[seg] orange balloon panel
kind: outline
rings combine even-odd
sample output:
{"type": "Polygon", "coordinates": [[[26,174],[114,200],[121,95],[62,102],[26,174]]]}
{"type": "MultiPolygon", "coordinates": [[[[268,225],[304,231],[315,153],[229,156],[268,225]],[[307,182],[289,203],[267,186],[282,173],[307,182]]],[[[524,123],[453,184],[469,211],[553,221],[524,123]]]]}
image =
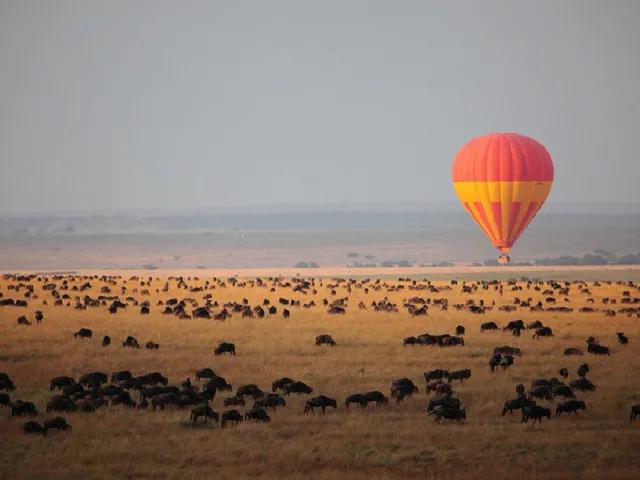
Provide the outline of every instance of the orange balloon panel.
{"type": "Polygon", "coordinates": [[[542,206],[550,191],[553,179],[553,164],[550,156],[544,147],[534,139],[513,133],[498,133],[476,138],[469,142],[458,152],[453,165],[453,181],[456,194],[468,212],[495,246],[505,254],[509,252],[511,248],[542,206]]]}

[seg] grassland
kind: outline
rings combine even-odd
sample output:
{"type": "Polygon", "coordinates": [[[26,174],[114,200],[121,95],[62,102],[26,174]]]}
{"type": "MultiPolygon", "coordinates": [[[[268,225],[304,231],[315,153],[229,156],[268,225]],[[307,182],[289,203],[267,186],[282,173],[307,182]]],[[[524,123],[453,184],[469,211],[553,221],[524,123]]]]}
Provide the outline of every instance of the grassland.
{"type": "MultiPolygon", "coordinates": [[[[18,387],[11,397],[34,401],[42,412],[50,394],[48,384],[53,376],[128,369],[138,373],[161,370],[173,384],[193,375],[196,368],[211,367],[235,386],[252,382],[269,391],[272,380],[286,375],[307,382],[318,393],[337,398],[340,407],[323,415],[302,415],[305,397],[288,399],[287,407],[273,414],[271,424],[246,424],[223,430],[218,426],[192,428],[187,425],[189,410],[137,411],[112,406],[91,414],[65,414],[74,431],[45,438],[22,435],[21,420],[11,418],[8,409],[0,409],[0,479],[69,478],[73,479],[158,478],[314,478],[325,479],[432,478],[553,479],[558,478],[623,479],[640,477],[640,424],[629,424],[629,406],[640,401],[640,326],[636,317],[576,313],[593,297],[593,308],[602,308],[602,297],[620,298],[626,285],[588,285],[592,295],[581,294],[574,286],[565,304],[575,308],[574,313],[489,312],[484,315],[432,308],[428,317],[412,317],[402,307],[403,299],[412,296],[448,298],[451,305],[472,298],[499,305],[513,302],[513,297],[543,299],[542,291],[528,290],[513,292],[506,288],[502,296],[490,289],[462,295],[459,286],[444,292],[370,290],[338,288],[335,297],[329,293],[330,279],[316,280],[318,293],[305,295],[284,288],[230,286],[192,293],[178,287],[174,280],[163,293],[166,272],[154,272],[149,297],[142,297],[137,283],[128,279],[126,296],[151,301],[151,314],[143,317],[133,304],[113,315],[103,307],[83,310],[53,305],[48,293],[35,281],[37,299],[29,299],[29,308],[0,307],[0,372],[9,372],[18,387]],[[585,360],[591,364],[591,380],[599,387],[595,392],[578,395],[588,403],[586,412],[533,425],[521,425],[519,415],[500,417],[503,401],[514,396],[514,384],[557,375],[560,366],[574,371],[585,360]],[[317,302],[317,308],[292,308],[292,317],[240,318],[237,314],[225,321],[182,319],[160,314],[159,299],[192,297],[201,303],[205,292],[221,303],[247,298],[251,306],[283,297],[317,302]],[[427,401],[422,372],[434,368],[472,368],[472,378],[454,389],[469,414],[465,424],[436,424],[424,413],[427,401]],[[421,388],[420,395],[386,408],[344,409],[343,400],[350,393],[378,389],[387,394],[392,378],[410,376],[421,388]],[[517,317],[527,321],[539,319],[554,329],[554,338],[534,340],[527,331],[518,339],[506,333],[479,333],[480,322],[493,320],[502,325],[517,317]],[[424,333],[452,333],[458,323],[468,328],[464,348],[402,347],[402,337],[424,333]],[[524,353],[509,370],[491,374],[486,364],[494,346],[507,344],[520,347],[524,353]],[[612,357],[563,357],[562,352],[568,346],[582,347],[590,334],[613,348],[612,357]],[[386,298],[400,306],[398,314],[358,310],[356,305],[386,298]],[[160,351],[123,349],[119,344],[128,335],[161,343],[160,351]],[[328,315],[321,299],[348,296],[349,308],[345,315],[328,315]],[[212,350],[221,341],[235,342],[238,356],[215,357],[212,350]],[[23,313],[32,319],[34,309],[45,312],[43,324],[21,327],[15,321],[23,313]],[[333,348],[314,347],[315,335],[329,332],[339,344],[333,348]],[[94,330],[93,340],[74,340],[72,333],[82,326],[94,330]],[[628,347],[615,344],[616,331],[624,331],[631,339],[628,347]],[[110,335],[115,342],[108,349],[100,346],[101,335],[110,335]]],[[[92,279],[92,290],[70,294],[98,296],[102,283],[92,279]]],[[[0,290],[5,297],[20,297],[1,279],[0,290]]],[[[206,279],[201,271],[199,280],[187,280],[190,286],[203,285],[206,279]]],[[[218,394],[212,405],[221,412],[223,394],[218,394]]],[[[130,274],[123,271],[115,295],[130,274]]],[[[390,286],[399,284],[394,280],[383,280],[390,286]]],[[[41,413],[38,420],[52,416],[41,413]]]]}

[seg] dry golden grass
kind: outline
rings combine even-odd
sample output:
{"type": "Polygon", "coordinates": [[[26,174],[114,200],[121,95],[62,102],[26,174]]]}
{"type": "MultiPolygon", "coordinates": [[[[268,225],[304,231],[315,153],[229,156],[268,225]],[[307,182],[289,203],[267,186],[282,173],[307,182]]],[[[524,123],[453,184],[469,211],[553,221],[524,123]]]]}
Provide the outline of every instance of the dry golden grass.
{"type": "MultiPolygon", "coordinates": [[[[22,420],[11,418],[8,409],[0,409],[0,478],[81,478],[86,479],[137,478],[318,478],[322,479],[435,478],[637,478],[640,474],[640,424],[629,424],[629,407],[640,400],[639,318],[622,316],[607,319],[603,314],[505,313],[495,311],[482,315],[432,308],[428,317],[412,317],[402,308],[396,314],[357,311],[357,303],[387,298],[401,306],[405,297],[448,297],[452,304],[471,298],[510,304],[514,296],[543,298],[541,291],[506,292],[500,297],[492,290],[464,296],[458,287],[438,295],[404,290],[393,292],[338,289],[337,297],[349,295],[349,311],[343,316],[328,315],[320,300],[330,297],[327,278],[314,299],[319,306],[311,309],[293,308],[291,318],[244,319],[236,315],[224,322],[198,319],[186,320],[159,314],[158,299],[193,297],[200,302],[205,292],[190,293],[171,282],[171,291],[156,293],[166,279],[159,279],[151,286],[152,315],[142,316],[134,305],[111,316],[104,307],[83,311],[40,303],[50,295],[36,282],[38,299],[30,299],[28,308],[0,307],[0,372],[9,372],[18,387],[11,397],[34,401],[44,413],[52,376],[130,369],[136,374],[159,370],[174,384],[194,374],[196,368],[211,367],[235,386],[252,382],[269,391],[273,379],[288,375],[312,385],[315,393],[336,397],[340,408],[325,415],[302,415],[305,397],[287,399],[288,406],[272,415],[271,425],[247,424],[222,430],[217,426],[191,428],[186,425],[190,410],[132,411],[113,406],[92,414],[65,414],[74,431],[45,438],[22,435],[22,420]],[[514,385],[534,378],[556,376],[559,367],[568,367],[574,378],[576,366],[587,360],[592,367],[591,380],[599,386],[596,392],[577,395],[587,402],[587,412],[534,425],[521,425],[519,415],[500,417],[503,401],[514,396],[514,385]],[[434,368],[472,368],[472,380],[455,386],[455,392],[467,409],[469,419],[463,424],[436,424],[425,414],[424,371],[434,368]],[[420,395],[389,408],[345,409],[343,403],[346,394],[376,389],[388,394],[391,379],[410,376],[421,388],[420,395]],[[479,333],[480,322],[494,320],[502,325],[514,318],[539,319],[554,329],[555,338],[533,340],[529,331],[519,338],[503,333],[479,333]],[[467,327],[465,348],[402,347],[402,337],[424,333],[452,333],[458,323],[467,327]],[[510,370],[491,374],[486,364],[494,346],[506,344],[522,347],[524,354],[510,370]],[[562,357],[565,346],[585,347],[584,339],[593,334],[614,350],[612,357],[562,357]],[[160,351],[123,349],[120,344],[127,335],[160,343],[160,351]],[[41,309],[46,316],[42,324],[25,327],[15,325],[19,315],[41,309]],[[235,342],[238,356],[214,357],[213,348],[221,341],[235,342]],[[314,347],[315,335],[329,332],[339,344],[334,348],[314,347]],[[75,340],[71,334],[82,326],[94,329],[93,340],[75,340]],[[615,332],[622,330],[632,339],[626,348],[616,344],[615,332]],[[99,342],[106,333],[114,340],[110,348],[102,348],[99,342]]],[[[219,303],[246,298],[255,306],[266,297],[275,302],[281,296],[309,301],[313,298],[287,289],[228,287],[210,291],[219,303]]],[[[625,288],[617,285],[590,286],[598,308],[603,297],[620,297],[625,288]]],[[[586,305],[587,297],[573,288],[569,304],[576,309],[586,305]]],[[[0,291],[7,297],[19,298],[5,280],[0,280],[0,291]]],[[[217,396],[212,406],[220,413],[225,392],[217,396]]],[[[87,293],[96,297],[102,284],[92,279],[93,289],[87,293]]],[[[131,292],[135,282],[128,281],[129,293],[140,300],[146,298],[131,292]]],[[[204,284],[204,276],[189,285],[204,284]]],[[[53,416],[41,413],[36,420],[53,416]]]]}

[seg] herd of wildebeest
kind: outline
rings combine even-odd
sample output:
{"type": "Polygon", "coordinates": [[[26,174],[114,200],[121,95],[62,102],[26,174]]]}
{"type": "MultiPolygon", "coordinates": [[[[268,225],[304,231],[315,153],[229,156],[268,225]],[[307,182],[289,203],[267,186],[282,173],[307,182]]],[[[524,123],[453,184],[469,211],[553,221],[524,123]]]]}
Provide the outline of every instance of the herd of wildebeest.
{"type": "MultiPolygon", "coordinates": [[[[502,281],[451,282],[437,285],[427,280],[400,279],[393,283],[377,280],[269,277],[265,279],[212,278],[202,282],[196,277],[142,278],[138,277],[54,275],[4,275],[6,291],[0,291],[0,308],[17,310],[17,327],[35,327],[46,319],[41,309],[25,315],[33,304],[81,310],[103,309],[112,314],[122,310],[131,314],[148,315],[152,308],[184,320],[203,319],[224,321],[236,315],[246,318],[273,316],[290,317],[295,309],[324,308],[329,315],[342,315],[349,309],[349,295],[355,288],[367,293],[405,291],[407,295],[400,307],[385,297],[368,305],[360,300],[356,309],[398,313],[402,308],[411,316],[427,316],[430,311],[454,309],[477,315],[489,314],[494,310],[516,314],[520,311],[570,313],[574,311],[568,299],[569,291],[583,295],[589,305],[578,310],[582,314],[598,312],[610,317],[621,315],[640,317],[640,286],[632,282],[616,282],[625,289],[620,297],[600,298],[597,306],[589,288],[612,282],[502,281]],[[240,288],[263,288],[271,294],[283,287],[299,297],[318,295],[322,286],[328,296],[317,303],[282,297],[273,302],[265,297],[261,304],[252,306],[246,298],[220,305],[214,298],[214,292],[229,285],[240,288]],[[464,303],[452,304],[442,294],[455,288],[471,297],[478,291],[493,290],[501,297],[506,290],[515,293],[514,300],[501,305],[471,298],[464,303]],[[186,293],[183,298],[174,297],[158,300],[155,306],[148,300],[153,286],[160,297],[170,291],[170,282],[186,293]],[[544,299],[534,303],[530,291],[538,292],[544,299]],[[191,296],[195,293],[203,294],[200,303],[191,296]],[[99,295],[88,295],[99,284],[99,295]],[[342,289],[347,294],[343,298],[337,294],[342,289]]],[[[127,370],[108,373],[98,371],[88,372],[76,378],[65,375],[52,378],[48,387],[52,393],[46,405],[38,406],[18,394],[20,385],[16,385],[9,372],[0,372],[0,407],[9,407],[12,417],[37,416],[42,409],[51,417],[41,422],[29,420],[22,427],[24,434],[47,434],[49,430],[66,431],[72,428],[62,415],[71,412],[90,413],[105,407],[158,410],[187,408],[189,425],[211,420],[225,427],[245,421],[271,422],[269,412],[286,406],[290,395],[307,396],[303,414],[338,408],[339,400],[320,394],[304,381],[287,377],[272,379],[270,391],[253,384],[234,386],[211,368],[194,368],[194,376],[172,383],[160,372],[136,373],[127,370]],[[224,395],[221,415],[212,408],[214,397],[224,395]]],[[[521,411],[521,422],[539,422],[552,416],[552,410],[544,402],[555,401],[555,416],[587,410],[588,403],[577,397],[593,393],[597,387],[589,378],[590,366],[587,360],[574,373],[559,365],[557,378],[534,378],[528,387],[522,384],[515,385],[515,397],[506,400],[500,415],[521,411]]],[[[426,412],[437,422],[444,420],[463,422],[468,414],[454,390],[455,383],[471,379],[472,370],[435,369],[424,372],[424,390],[429,397],[426,412]]],[[[399,403],[419,392],[419,386],[410,378],[390,379],[389,397],[379,390],[351,393],[341,403],[346,409],[353,405],[364,409],[371,405],[388,406],[390,398],[399,403]]],[[[538,341],[554,336],[553,329],[539,321],[512,320],[502,327],[493,321],[481,322],[480,333],[500,331],[518,337],[526,333],[538,341]]],[[[459,324],[452,334],[421,334],[404,338],[401,343],[406,349],[423,346],[464,348],[466,327],[459,324]]],[[[488,355],[487,365],[492,373],[512,367],[522,355],[522,349],[505,344],[497,346],[488,355]]],[[[564,356],[612,355],[612,349],[592,336],[585,339],[584,345],[567,345],[564,356]]],[[[128,336],[121,341],[122,348],[159,350],[161,346],[152,340],[140,341],[133,336],[128,336]]],[[[317,348],[340,348],[340,344],[328,333],[314,338],[317,348]]],[[[213,350],[214,355],[237,355],[236,344],[221,341],[213,350]]],[[[94,332],[84,326],[74,333],[69,342],[93,341],[94,332]]],[[[98,348],[117,348],[108,335],[103,335],[98,348]]],[[[626,413],[632,421],[640,416],[640,404],[635,404],[626,413]]],[[[623,349],[630,339],[619,331],[615,340],[623,349]]]]}

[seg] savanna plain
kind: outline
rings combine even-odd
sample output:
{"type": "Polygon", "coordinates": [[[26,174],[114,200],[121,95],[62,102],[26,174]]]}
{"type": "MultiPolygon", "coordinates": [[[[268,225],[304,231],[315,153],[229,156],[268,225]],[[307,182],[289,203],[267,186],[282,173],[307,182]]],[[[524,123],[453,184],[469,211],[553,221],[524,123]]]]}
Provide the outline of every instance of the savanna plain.
{"type": "Polygon", "coordinates": [[[33,401],[39,412],[34,418],[12,418],[10,408],[0,406],[0,478],[133,479],[315,478],[324,479],[446,478],[537,479],[625,479],[640,478],[640,421],[630,422],[630,406],[640,401],[640,331],[638,314],[619,311],[639,305],[621,303],[626,291],[630,302],[640,295],[636,282],[617,282],[610,271],[605,282],[564,279],[558,283],[570,290],[564,295],[545,282],[509,281],[484,285],[469,279],[463,281],[386,278],[306,277],[311,288],[295,291],[301,277],[222,278],[190,272],[178,280],[182,272],[115,273],[71,275],[38,274],[18,279],[6,276],[0,280],[1,299],[27,300],[28,307],[0,306],[0,372],[9,374],[15,384],[10,398],[33,401]],[[250,409],[252,399],[243,407],[225,407],[222,402],[242,384],[255,384],[269,393],[273,381],[284,376],[303,381],[314,389],[312,395],[286,395],[286,406],[269,412],[271,423],[246,422],[223,428],[213,421],[193,427],[189,425],[190,407],[159,410],[106,406],[92,413],[63,413],[73,430],[32,436],[21,433],[24,421],[41,421],[57,415],[46,411],[52,377],[64,375],[78,379],[84,372],[129,370],[135,375],[159,371],[175,386],[188,378],[196,385],[195,370],[210,367],[233,385],[233,392],[217,392],[210,406],[220,414],[228,408],[250,409]],[[586,405],[586,410],[555,418],[555,406],[561,399],[538,402],[552,410],[552,418],[538,423],[522,423],[520,413],[501,415],[504,401],[514,398],[517,383],[528,387],[533,379],[557,377],[560,367],[569,369],[568,381],[577,378],[576,368],[586,361],[590,366],[589,379],[598,387],[592,392],[574,392],[586,405]],[[423,372],[435,369],[471,369],[471,379],[452,383],[454,393],[468,413],[465,421],[436,421],[426,413],[428,399],[423,372]],[[236,312],[224,320],[185,318],[163,313],[167,299],[185,300],[186,314],[205,304],[210,294],[212,316],[228,302],[245,302],[253,308],[267,300],[278,309],[275,315],[247,318],[236,312]],[[352,393],[378,390],[389,396],[392,379],[412,378],[420,392],[399,403],[391,398],[388,405],[345,408],[344,399],[352,393]],[[553,329],[553,337],[533,338],[531,329],[516,337],[507,331],[480,332],[481,323],[494,321],[501,327],[518,318],[527,323],[539,320],[553,329]],[[464,346],[403,346],[404,337],[425,334],[454,334],[457,325],[465,326],[464,346]],[[522,352],[510,368],[490,372],[488,362],[496,346],[517,346],[522,352]],[[322,394],[337,399],[337,410],[303,414],[307,399],[322,394]],[[413,316],[405,306],[414,297],[429,301],[427,316],[413,316]],[[585,342],[590,335],[611,349],[611,355],[590,355],[585,342]],[[453,307],[470,301],[490,307],[481,315],[453,307]],[[222,341],[235,343],[237,355],[214,355],[214,350],[222,341]],[[346,313],[329,314],[327,303],[346,297],[346,313]],[[86,298],[110,297],[102,304],[81,309],[75,306],[86,298]],[[315,346],[316,335],[331,334],[336,346],[315,346]],[[387,299],[398,311],[376,311],[371,304],[387,299]],[[515,303],[516,298],[542,304],[542,310],[532,311],[515,303]],[[130,335],[139,340],[141,349],[123,347],[122,342],[130,335]],[[80,328],[92,329],[92,339],[73,338],[80,328]],[[584,356],[563,356],[568,346],[583,349],[584,356]],[[108,313],[114,296],[127,306],[108,313]],[[615,332],[624,332],[630,343],[619,345],[615,332]],[[278,299],[300,300],[301,306],[282,305],[278,299]],[[148,300],[151,313],[142,316],[140,304],[148,300]],[[147,340],[159,343],[157,351],[143,348],[147,340]],[[100,346],[105,334],[113,340],[109,347],[100,346]],[[23,314],[32,324],[27,326],[16,323],[23,314]],[[38,309],[45,318],[38,324],[33,317],[38,309]],[[446,299],[447,309],[433,303],[437,299],[446,299]],[[514,312],[498,309],[507,304],[516,307],[514,312]],[[548,310],[560,306],[571,308],[569,312],[548,310]],[[55,306],[54,290],[63,302],[55,306]],[[284,307],[292,314],[283,318],[284,307]]]}

